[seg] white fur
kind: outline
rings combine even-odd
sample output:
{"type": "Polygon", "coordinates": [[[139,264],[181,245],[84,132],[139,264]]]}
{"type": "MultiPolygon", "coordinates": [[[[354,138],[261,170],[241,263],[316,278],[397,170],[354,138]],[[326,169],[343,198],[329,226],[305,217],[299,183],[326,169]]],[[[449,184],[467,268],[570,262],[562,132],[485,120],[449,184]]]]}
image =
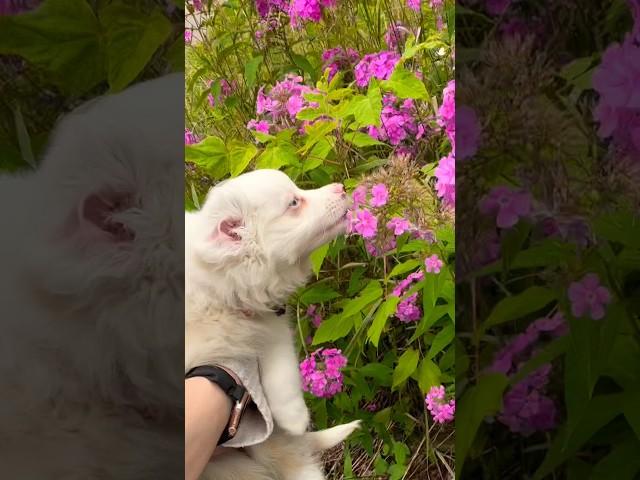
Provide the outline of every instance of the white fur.
{"type": "Polygon", "coordinates": [[[0,304],[2,308],[2,334],[0,338],[0,461],[6,478],[112,478],[135,479],[182,475],[183,423],[183,373],[176,357],[181,358],[181,319],[183,315],[183,238],[181,221],[183,208],[182,177],[182,76],[174,75],[136,86],[123,93],[89,102],[64,118],[51,136],[52,140],[39,169],[27,175],[0,178],[0,206],[3,210],[2,267],[0,271],[0,304]],[[117,197],[128,199],[104,221],[132,234],[133,238],[119,240],[87,219],[90,200],[100,198],[110,201],[117,197]]]}
{"type": "MultiPolygon", "coordinates": [[[[263,388],[278,429],[266,443],[246,449],[248,455],[232,452],[222,461],[216,460],[203,477],[212,480],[256,480],[263,477],[288,480],[314,480],[323,478],[322,470],[314,456],[319,449],[313,448],[313,434],[305,434],[310,418],[303,398],[294,344],[287,317],[273,314],[274,307],[285,303],[288,296],[305,283],[310,272],[309,253],[345,231],[348,200],[341,185],[334,184],[314,190],[301,190],[284,174],[275,170],[257,170],[224,182],[211,190],[201,211],[186,215],[185,268],[186,333],[185,370],[201,364],[222,363],[229,358],[248,362],[258,360],[263,388]]],[[[353,426],[330,431],[327,436],[337,436],[340,442],[353,430],[353,426]]]]}

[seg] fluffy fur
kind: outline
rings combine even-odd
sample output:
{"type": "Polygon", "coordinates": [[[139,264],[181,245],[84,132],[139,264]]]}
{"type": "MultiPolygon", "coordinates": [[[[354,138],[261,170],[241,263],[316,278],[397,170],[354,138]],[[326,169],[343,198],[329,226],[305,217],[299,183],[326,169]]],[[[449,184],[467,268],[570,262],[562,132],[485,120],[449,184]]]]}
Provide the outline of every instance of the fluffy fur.
{"type": "Polygon", "coordinates": [[[203,477],[209,480],[257,480],[262,478],[292,480],[313,480],[325,478],[314,456],[326,444],[340,443],[356,426],[358,422],[321,432],[305,433],[310,418],[302,393],[294,342],[286,317],[274,315],[273,308],[283,303],[295,289],[304,284],[310,272],[309,255],[313,250],[345,231],[348,200],[341,185],[333,184],[314,190],[301,190],[284,174],[275,170],[258,170],[222,183],[211,190],[202,210],[186,215],[185,270],[186,332],[185,371],[199,364],[222,363],[227,359],[259,362],[263,388],[278,429],[268,441],[245,450],[229,452],[210,466],[203,477]],[[318,438],[331,439],[322,443],[318,438]]]}
{"type": "Polygon", "coordinates": [[[183,374],[179,360],[182,356],[183,278],[183,226],[182,158],[183,76],[174,75],[135,86],[120,94],[93,100],[65,117],[56,128],[40,169],[28,175],[0,178],[0,205],[3,210],[2,266],[0,280],[3,331],[0,337],[0,390],[4,393],[0,411],[0,464],[6,477],[55,479],[92,478],[110,479],[177,478],[183,475],[183,374]]]}

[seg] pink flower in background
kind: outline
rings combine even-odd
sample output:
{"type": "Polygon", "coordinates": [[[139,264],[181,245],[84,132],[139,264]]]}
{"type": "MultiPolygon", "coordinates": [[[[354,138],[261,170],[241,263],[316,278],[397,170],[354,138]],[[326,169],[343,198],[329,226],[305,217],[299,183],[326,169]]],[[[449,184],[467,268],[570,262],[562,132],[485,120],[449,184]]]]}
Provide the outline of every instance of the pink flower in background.
{"type": "MultiPolygon", "coordinates": [[[[216,103],[220,102],[222,101],[233,93],[233,87],[231,83],[227,80],[223,78],[219,80],[220,92],[217,97],[214,97],[213,93],[209,93],[207,98],[209,103],[211,107],[215,107],[216,103]]],[[[211,88],[214,82],[213,80],[206,81],[207,88],[211,88]]]]}
{"type": "Polygon", "coordinates": [[[394,95],[388,94],[383,95],[383,107],[381,113],[381,127],[376,127],[372,125],[368,127],[368,133],[371,137],[381,141],[387,141],[392,145],[398,145],[406,140],[411,144],[421,137],[424,132],[424,126],[416,122],[417,111],[413,99],[399,100],[394,95]]]}
{"type": "Polygon", "coordinates": [[[372,187],[371,192],[372,197],[369,204],[373,207],[379,207],[383,206],[387,203],[389,194],[387,188],[385,184],[377,184],[372,187]]]}
{"type": "Polygon", "coordinates": [[[425,259],[425,266],[427,273],[434,273],[439,274],[444,264],[442,260],[441,261],[437,254],[433,254],[425,259]]]}
{"type": "Polygon", "coordinates": [[[302,380],[302,386],[304,391],[309,392],[315,396],[321,398],[329,398],[342,391],[343,381],[342,369],[347,365],[347,359],[339,349],[322,349],[322,348],[308,355],[300,364],[299,368],[302,380]]]}
{"type": "Polygon", "coordinates": [[[199,142],[199,140],[197,136],[190,130],[185,128],[185,132],[184,137],[185,145],[191,145],[199,142]]]}
{"type": "Polygon", "coordinates": [[[437,179],[436,186],[436,190],[438,197],[442,199],[444,205],[451,207],[455,207],[455,158],[453,154],[449,154],[448,156],[442,158],[434,171],[434,174],[437,179]]]}
{"type": "Polygon", "coordinates": [[[198,11],[202,11],[203,9],[203,7],[202,0],[194,0],[190,3],[192,3],[195,10],[198,11]]]}
{"type": "Polygon", "coordinates": [[[463,160],[476,154],[478,148],[481,130],[477,115],[474,109],[465,105],[459,105],[457,109],[455,122],[458,133],[456,137],[456,159],[463,160]]]}
{"type": "Polygon", "coordinates": [[[401,217],[393,217],[387,224],[387,228],[393,231],[394,235],[398,236],[410,230],[411,226],[409,221],[401,217]]]}
{"type": "Polygon", "coordinates": [[[268,122],[264,120],[259,121],[251,120],[250,120],[247,125],[248,130],[254,130],[265,134],[269,134],[269,130],[270,126],[268,122]]]}
{"type": "Polygon", "coordinates": [[[416,304],[418,298],[418,294],[414,293],[399,303],[397,307],[395,315],[401,322],[406,323],[414,322],[418,320],[422,317],[422,311],[416,304]]]}
{"type": "Polygon", "coordinates": [[[511,0],[486,0],[486,7],[487,11],[490,15],[497,16],[504,14],[511,4],[511,0]]]}
{"type": "Polygon", "coordinates": [[[417,12],[420,12],[421,6],[421,0],[407,0],[407,6],[411,9],[417,12]]]}
{"type": "Polygon", "coordinates": [[[192,40],[192,31],[188,29],[185,29],[184,34],[185,45],[186,44],[191,44],[192,40]]]}
{"type": "Polygon", "coordinates": [[[359,55],[357,51],[351,48],[346,49],[346,50],[341,47],[338,47],[324,51],[322,55],[323,67],[322,66],[323,71],[328,68],[330,69],[328,79],[331,80],[338,71],[343,71],[352,70],[357,62],[359,61],[359,55]]]}
{"type": "Polygon", "coordinates": [[[390,51],[382,51],[377,53],[365,55],[355,67],[355,77],[357,85],[361,87],[367,86],[372,78],[376,78],[380,80],[385,80],[390,77],[400,59],[400,55],[396,52],[390,51]]]}
{"type": "Polygon", "coordinates": [[[408,275],[408,276],[397,284],[392,293],[393,296],[401,297],[404,293],[411,285],[414,281],[416,282],[421,280],[424,278],[424,274],[422,271],[418,271],[408,275]]]}
{"type": "Polygon", "coordinates": [[[280,12],[287,12],[289,5],[289,0],[256,0],[256,9],[258,13],[261,18],[265,18],[272,14],[276,14],[280,12]]]}
{"type": "Polygon", "coordinates": [[[528,192],[516,189],[506,186],[499,186],[494,188],[480,200],[479,208],[480,212],[486,215],[496,215],[496,223],[499,228],[509,228],[513,226],[518,222],[520,218],[529,214],[531,209],[531,196],[528,192]]]}
{"type": "Polygon", "coordinates": [[[378,409],[378,405],[374,402],[369,404],[364,407],[368,412],[376,412],[378,409]]]}
{"type": "Polygon", "coordinates": [[[323,316],[319,313],[317,305],[312,305],[308,306],[306,313],[307,317],[309,317],[311,321],[315,328],[319,327],[323,320],[323,316]]]}
{"type": "Polygon", "coordinates": [[[456,111],[455,106],[455,80],[450,80],[447,84],[443,91],[443,98],[442,103],[438,110],[438,124],[444,128],[455,149],[455,130],[456,126],[455,115],[456,111]]]}
{"type": "Polygon", "coordinates": [[[410,32],[408,28],[401,23],[393,23],[388,26],[387,30],[384,35],[385,42],[389,49],[396,50],[399,46],[403,47],[405,44],[410,32]]]}
{"type": "Polygon", "coordinates": [[[352,229],[363,237],[366,238],[372,238],[376,236],[377,230],[377,217],[372,214],[369,210],[361,209],[356,212],[356,217],[353,222],[352,229]]]}
{"type": "Polygon", "coordinates": [[[431,414],[436,423],[445,423],[453,421],[455,416],[455,399],[451,399],[447,403],[446,398],[446,394],[444,386],[432,386],[425,398],[425,404],[427,409],[431,414]]]}
{"type": "Polygon", "coordinates": [[[431,0],[430,5],[431,9],[436,10],[437,10],[441,9],[444,5],[444,0],[431,0]]]}
{"type": "Polygon", "coordinates": [[[578,318],[587,315],[596,320],[602,319],[605,315],[605,306],[611,302],[611,296],[609,290],[600,284],[600,280],[597,274],[590,273],[584,276],[582,280],[571,283],[568,290],[568,294],[571,305],[572,314],[578,318]]]}

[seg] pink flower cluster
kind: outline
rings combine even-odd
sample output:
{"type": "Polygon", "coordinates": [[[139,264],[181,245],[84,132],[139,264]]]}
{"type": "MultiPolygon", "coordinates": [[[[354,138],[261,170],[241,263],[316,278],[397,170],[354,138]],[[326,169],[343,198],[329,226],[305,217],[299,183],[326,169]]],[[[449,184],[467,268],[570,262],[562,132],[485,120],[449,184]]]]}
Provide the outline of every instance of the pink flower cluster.
{"type": "Polygon", "coordinates": [[[455,416],[455,399],[451,399],[447,403],[446,398],[446,394],[444,386],[440,385],[441,386],[433,386],[427,394],[425,400],[425,404],[427,409],[431,414],[436,423],[447,423],[453,421],[455,416]]]}
{"type": "Polygon", "coordinates": [[[400,59],[400,55],[396,52],[390,51],[382,51],[377,53],[365,55],[355,67],[355,74],[356,84],[361,87],[366,87],[370,82],[371,78],[375,78],[381,80],[387,80],[391,75],[400,59]]]}
{"type": "Polygon", "coordinates": [[[308,306],[306,313],[314,327],[317,328],[319,327],[323,320],[322,316],[318,310],[318,306],[313,304],[308,306]]]}
{"type": "MultiPolygon", "coordinates": [[[[367,189],[363,186],[359,186],[352,192],[353,208],[350,217],[349,231],[360,234],[363,238],[368,239],[374,238],[377,234],[378,226],[378,219],[369,209],[360,207],[367,204],[367,189]]],[[[371,189],[371,198],[368,205],[375,208],[384,206],[387,203],[389,194],[386,185],[382,184],[376,184],[371,189]]]]}
{"type": "MultiPolygon", "coordinates": [[[[420,308],[417,304],[418,298],[417,292],[402,300],[398,305],[395,314],[399,321],[403,323],[408,323],[418,321],[422,316],[422,312],[420,308]]],[[[398,283],[392,292],[392,295],[400,297],[409,289],[412,283],[420,281],[424,278],[424,274],[421,270],[410,274],[404,279],[398,283]]]]}
{"type": "Polygon", "coordinates": [[[407,0],[407,5],[408,7],[416,12],[420,12],[421,8],[421,0],[407,0]]]}
{"type": "Polygon", "coordinates": [[[342,370],[347,364],[347,359],[339,349],[322,349],[322,348],[308,355],[300,364],[299,368],[302,380],[303,390],[310,393],[319,398],[328,398],[332,397],[341,391],[343,386],[343,379],[342,370]]]}
{"type": "Polygon", "coordinates": [[[600,284],[600,280],[597,274],[589,273],[579,281],[571,283],[568,292],[572,313],[577,318],[587,315],[594,320],[601,320],[605,315],[605,306],[611,302],[611,295],[608,289],[600,284]]]}
{"type": "Polygon", "coordinates": [[[185,128],[184,140],[185,144],[186,145],[190,145],[198,143],[201,140],[189,129],[185,128]]]}
{"type": "Polygon", "coordinates": [[[329,73],[328,77],[330,81],[338,71],[342,71],[351,70],[358,61],[359,59],[359,55],[357,51],[351,48],[346,49],[346,50],[341,47],[338,47],[324,51],[322,55],[323,71],[329,68],[329,73]]]}
{"type": "MultiPolygon", "coordinates": [[[[557,414],[554,402],[546,393],[546,388],[551,370],[551,364],[545,364],[518,383],[506,393],[503,399],[503,408],[497,418],[513,432],[527,436],[536,431],[546,431],[555,427],[557,414]]],[[[502,373],[510,377],[517,374],[520,369],[531,357],[536,355],[538,342],[546,338],[556,338],[568,334],[568,328],[563,316],[558,313],[552,316],[539,319],[530,324],[524,333],[518,335],[494,356],[494,360],[488,371],[502,373]]]]}
{"type": "Polygon", "coordinates": [[[188,45],[192,43],[192,31],[189,29],[185,29],[184,34],[184,36],[185,44],[188,45]]]}
{"type": "Polygon", "coordinates": [[[289,7],[289,0],[256,0],[255,3],[257,12],[262,19],[266,18],[273,14],[277,14],[279,12],[287,12],[289,7]]]}
{"type": "Polygon", "coordinates": [[[479,209],[482,214],[496,216],[496,223],[499,228],[509,228],[515,225],[521,218],[526,216],[530,213],[532,200],[531,195],[525,191],[506,186],[497,186],[480,199],[479,209]]]}
{"type": "Polygon", "coordinates": [[[423,137],[425,133],[425,127],[415,119],[416,111],[415,105],[413,99],[407,99],[400,101],[394,96],[390,94],[385,94],[383,98],[383,106],[380,119],[381,123],[381,128],[372,125],[368,127],[368,132],[371,137],[377,140],[383,141],[387,141],[392,145],[396,146],[407,140],[410,144],[423,137]]]}
{"type": "Polygon", "coordinates": [[[288,12],[290,17],[291,27],[296,28],[301,25],[301,21],[306,21],[319,22],[322,17],[323,8],[333,8],[336,4],[336,0],[291,0],[288,12]]]}
{"type": "Polygon", "coordinates": [[[640,61],[640,7],[637,0],[631,0],[630,3],[634,18],[634,30],[626,36],[622,43],[615,43],[608,47],[602,57],[601,63],[594,72],[592,81],[594,89],[600,94],[599,102],[594,112],[595,119],[599,122],[599,129],[598,133],[601,138],[611,138],[615,149],[640,162],[640,61]]]}
{"type": "Polygon", "coordinates": [[[259,89],[256,105],[256,113],[261,119],[252,120],[247,124],[247,128],[264,133],[270,133],[271,129],[277,131],[299,125],[296,116],[302,109],[317,106],[314,102],[309,102],[304,98],[303,94],[315,92],[312,88],[302,83],[302,77],[292,74],[288,74],[283,81],[277,82],[267,94],[264,93],[264,86],[259,89]]]}
{"type": "Polygon", "coordinates": [[[455,150],[456,146],[455,139],[455,80],[450,80],[443,91],[443,100],[438,112],[438,122],[440,126],[444,128],[452,146],[452,150],[450,154],[440,159],[439,165],[435,169],[434,174],[436,178],[436,189],[438,196],[446,207],[455,208],[455,150]]]}
{"type": "Polygon", "coordinates": [[[425,268],[428,273],[432,273],[439,274],[444,264],[442,260],[435,253],[425,259],[425,268]]]}

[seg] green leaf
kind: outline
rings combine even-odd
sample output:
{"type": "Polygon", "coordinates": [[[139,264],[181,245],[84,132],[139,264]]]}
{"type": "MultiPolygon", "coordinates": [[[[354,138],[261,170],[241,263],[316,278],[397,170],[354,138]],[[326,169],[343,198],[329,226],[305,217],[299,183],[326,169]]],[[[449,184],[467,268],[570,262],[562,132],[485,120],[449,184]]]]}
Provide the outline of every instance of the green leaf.
{"type": "Polygon", "coordinates": [[[466,391],[458,403],[456,411],[456,472],[462,472],[465,460],[477,433],[478,428],[486,416],[494,415],[501,408],[502,396],[508,382],[507,377],[499,373],[481,376],[477,384],[466,391]]]}
{"type": "Polygon", "coordinates": [[[640,408],[638,408],[640,405],[640,391],[636,392],[629,392],[627,396],[624,401],[623,408],[623,412],[629,424],[632,428],[637,438],[640,439],[640,408]]]}
{"type": "Polygon", "coordinates": [[[108,5],[100,11],[100,19],[105,27],[106,33],[107,74],[111,92],[116,92],[125,88],[137,78],[158,48],[166,41],[172,30],[171,22],[167,19],[159,8],[155,8],[148,14],[122,1],[118,1],[108,5]]]}
{"type": "Polygon", "coordinates": [[[33,64],[47,71],[50,79],[65,93],[77,95],[85,93],[106,78],[104,56],[101,43],[101,28],[98,21],[86,0],[46,0],[35,10],[18,15],[0,16],[0,54],[9,54],[21,56],[33,64]]]}
{"type": "Polygon", "coordinates": [[[315,123],[306,127],[306,139],[304,147],[301,149],[301,153],[306,154],[315,145],[336,129],[339,124],[335,121],[327,121],[323,120],[315,122],[315,123]]]}
{"type": "Polygon", "coordinates": [[[380,363],[369,363],[358,369],[358,373],[364,377],[373,378],[376,382],[378,384],[382,386],[391,386],[393,370],[388,366],[384,364],[380,363]]]}
{"type": "Polygon", "coordinates": [[[253,88],[256,82],[257,74],[259,68],[263,60],[263,56],[259,55],[249,60],[245,65],[245,70],[244,77],[248,88],[251,89],[253,88]]]}
{"type": "Polygon", "coordinates": [[[396,265],[389,274],[388,277],[389,278],[406,273],[413,270],[419,266],[423,263],[415,259],[411,259],[396,265]]]}
{"type": "Polygon", "coordinates": [[[14,122],[16,127],[16,131],[22,159],[32,167],[36,168],[36,163],[32,147],[32,142],[21,111],[20,106],[16,104],[13,108],[14,114],[14,122]]]}
{"type": "Polygon", "coordinates": [[[455,330],[453,324],[448,324],[441,330],[437,333],[432,342],[427,358],[431,359],[433,358],[451,343],[455,336],[455,330]]]}
{"type": "Polygon", "coordinates": [[[322,265],[329,249],[330,245],[328,243],[318,248],[313,252],[312,252],[310,256],[310,260],[312,265],[312,269],[317,278],[318,276],[322,265]]]}
{"type": "Polygon", "coordinates": [[[552,290],[543,287],[533,286],[519,294],[504,298],[494,308],[489,316],[480,329],[480,335],[489,328],[524,316],[542,309],[557,298],[556,293],[552,290]]]}
{"type": "Polygon", "coordinates": [[[373,138],[369,135],[362,132],[357,131],[355,132],[351,132],[344,134],[343,138],[348,142],[359,148],[368,146],[381,145],[385,144],[373,138]]]}
{"type": "Polygon", "coordinates": [[[598,462],[588,480],[608,480],[612,479],[619,480],[634,480],[638,472],[640,472],[640,455],[637,454],[640,452],[640,440],[631,438],[614,446],[608,455],[598,462]]]}
{"type": "Polygon", "coordinates": [[[262,169],[279,169],[284,166],[299,164],[299,157],[294,146],[288,143],[277,143],[268,146],[257,159],[257,168],[262,169]]]}
{"type": "Polygon", "coordinates": [[[379,87],[370,86],[368,91],[367,96],[362,95],[358,95],[351,99],[347,112],[354,115],[355,120],[359,125],[364,126],[372,125],[376,126],[380,126],[380,117],[382,109],[382,95],[379,87]]]}
{"type": "Polygon", "coordinates": [[[437,386],[441,384],[441,372],[439,367],[430,359],[423,359],[417,372],[417,379],[419,387],[422,393],[426,395],[432,386],[437,386]]]}
{"type": "Polygon", "coordinates": [[[621,212],[610,212],[597,219],[594,223],[594,228],[597,235],[632,248],[640,249],[640,217],[630,212],[619,211],[621,212]]]}
{"type": "Polygon", "coordinates": [[[353,470],[351,454],[349,449],[345,447],[345,453],[344,457],[343,468],[344,476],[347,478],[352,478],[353,476],[353,470]]]}
{"type": "Polygon", "coordinates": [[[394,389],[400,385],[410,377],[415,372],[418,365],[419,357],[419,353],[410,347],[402,354],[394,371],[393,376],[392,389],[394,389]]]}
{"type": "Polygon", "coordinates": [[[240,144],[233,144],[229,149],[229,155],[230,173],[232,177],[240,175],[247,167],[258,151],[255,145],[239,143],[240,144]]]}
{"type": "Polygon", "coordinates": [[[406,98],[428,100],[429,96],[424,83],[412,72],[405,69],[403,65],[399,63],[389,79],[381,82],[383,88],[391,91],[400,98],[406,98]]]}
{"type": "Polygon", "coordinates": [[[202,168],[216,180],[220,179],[228,173],[227,156],[227,149],[221,138],[211,136],[206,138],[198,144],[190,145],[185,146],[185,160],[194,163],[202,168]]]}
{"type": "Polygon", "coordinates": [[[317,81],[317,75],[316,71],[311,64],[305,57],[298,54],[292,53],[292,59],[296,66],[300,68],[303,72],[309,75],[310,80],[314,83],[317,81]]]}
{"type": "Polygon", "coordinates": [[[307,108],[300,110],[296,116],[297,119],[304,120],[314,120],[323,115],[323,113],[320,109],[314,108],[307,108]]]}
{"type": "Polygon", "coordinates": [[[300,299],[301,302],[307,305],[324,302],[340,297],[339,293],[330,287],[323,283],[319,283],[308,288],[301,294],[300,299]]]}
{"type": "Polygon", "coordinates": [[[367,305],[372,303],[382,296],[383,292],[380,282],[376,280],[372,280],[367,285],[360,293],[359,295],[345,304],[342,314],[346,317],[353,316],[363,311],[367,305]]]}
{"type": "Polygon", "coordinates": [[[379,308],[377,311],[373,321],[368,331],[367,336],[370,342],[377,348],[380,337],[386,326],[388,318],[395,313],[398,304],[401,298],[394,296],[390,296],[379,308]]]}
{"type": "Polygon", "coordinates": [[[336,314],[323,321],[313,337],[312,345],[317,345],[321,343],[329,342],[337,340],[346,336],[349,334],[354,326],[353,316],[348,317],[341,314],[336,314]]]}

